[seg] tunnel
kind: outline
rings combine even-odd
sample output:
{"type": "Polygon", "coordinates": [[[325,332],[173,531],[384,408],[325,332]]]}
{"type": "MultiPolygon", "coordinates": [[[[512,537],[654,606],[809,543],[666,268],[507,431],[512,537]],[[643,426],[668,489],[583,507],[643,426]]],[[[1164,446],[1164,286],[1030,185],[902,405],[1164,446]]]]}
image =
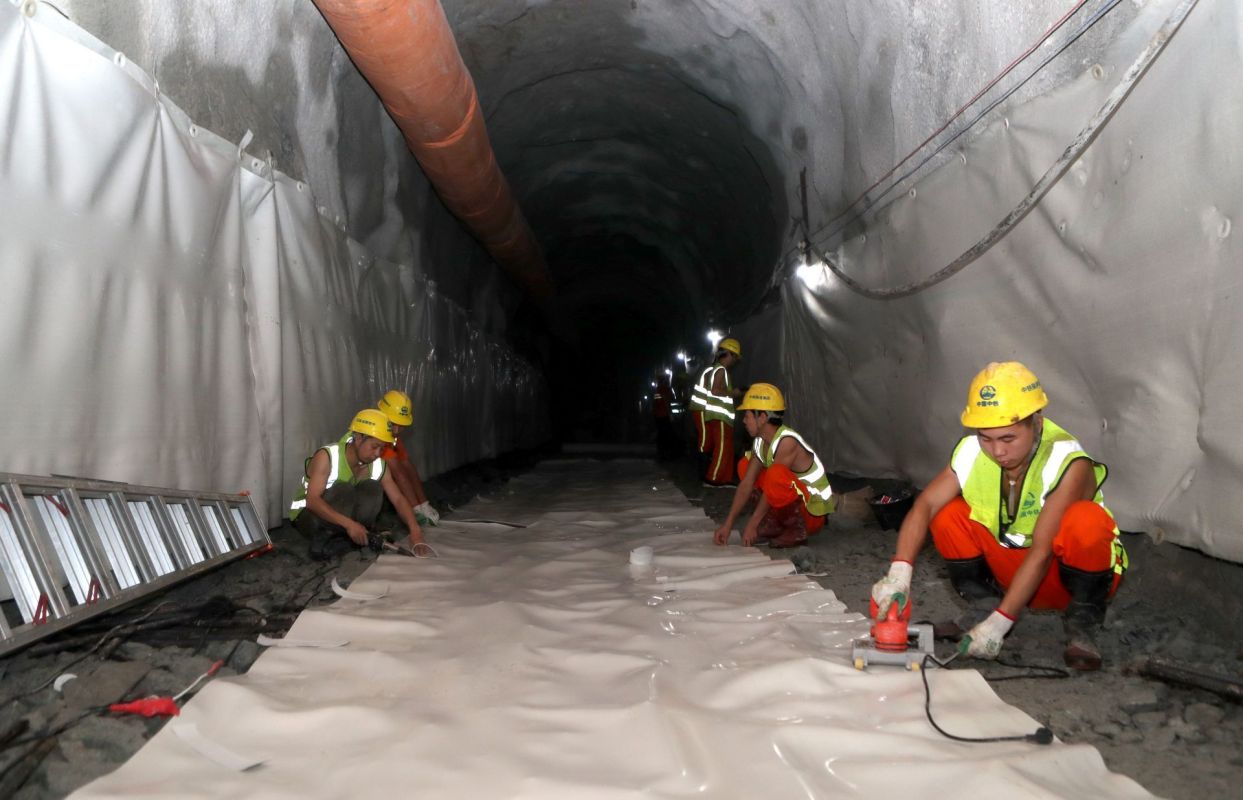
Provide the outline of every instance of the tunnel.
{"type": "MultiPolygon", "coordinates": [[[[944,470],[972,406],[971,379],[990,362],[1022,361],[1049,395],[1049,412],[1110,469],[1106,492],[1117,526],[1233,567],[1243,558],[1238,484],[1243,462],[1234,409],[1243,376],[1238,238],[1241,104],[1220,82],[1243,61],[1243,13],[1237,0],[875,0],[320,0],[308,1],[13,0],[0,6],[0,348],[7,473],[246,493],[266,526],[281,526],[314,452],[391,388],[410,396],[412,460],[429,480],[513,454],[653,453],[660,386],[673,382],[678,436],[693,450],[690,396],[728,337],[741,344],[731,387],[773,384],[833,481],[924,487],[944,470]]],[[[753,446],[740,421],[729,461],[753,446]]]]}
{"type": "Polygon", "coordinates": [[[1212,445],[1237,360],[1230,305],[1233,199],[1191,188],[1217,184],[1217,149],[1236,118],[1232,107],[1174,92],[1186,106],[1157,123],[1144,111],[1191,25],[1215,26],[1206,47],[1232,58],[1232,3],[1016,3],[977,9],[956,2],[808,3],[486,2],[372,3],[325,0],[319,7],[281,2],[250,18],[225,1],[177,9],[153,2],[17,3],[20,24],[78,27],[110,65],[97,78],[126,76],[161,112],[143,122],[142,101],[32,104],[44,80],[35,49],[11,61],[10,219],[14,281],[4,359],[32,399],[6,398],[11,419],[51,396],[62,424],[31,422],[17,435],[15,469],[212,485],[226,472],[252,488],[275,520],[322,431],[353,415],[356,398],[400,384],[413,397],[425,473],[545,442],[650,442],[650,398],[657,375],[677,368],[692,383],[714,356],[709,331],[744,342],[734,381],[785,386],[803,427],[814,432],[831,471],[925,481],[934,473],[968,378],[990,361],[1019,359],[1060,392],[1079,436],[1124,459],[1151,462],[1146,424],[1165,432],[1177,456],[1114,481],[1131,524],[1228,558],[1239,552],[1211,476],[1237,473],[1238,449],[1212,445]],[[232,155],[242,169],[237,183],[215,183],[210,208],[177,208],[175,186],[206,171],[195,148],[232,155]],[[45,302],[78,306],[76,329],[29,345],[45,302]],[[69,250],[88,258],[45,289],[34,266],[69,250]],[[436,29],[438,63],[420,64],[431,40],[376,42],[402,13],[405,37],[436,29]],[[89,242],[57,219],[82,219],[88,206],[102,207],[103,238],[89,242]],[[476,142],[456,168],[433,164],[472,125],[476,142]],[[1192,270],[1183,302],[1165,302],[1170,263],[1192,270]],[[352,43],[332,16],[367,13],[374,27],[352,43]],[[490,169],[484,201],[513,200],[496,212],[461,194],[490,169]],[[211,457],[190,459],[173,442],[185,435],[211,457]],[[403,113],[423,113],[425,133],[401,131],[403,113]],[[41,447],[46,438],[94,441],[92,448],[41,447]],[[431,79],[453,67],[453,99],[431,79]],[[202,270],[227,255],[237,272],[202,270]],[[94,150],[97,166],[77,166],[78,154],[94,150]],[[160,278],[139,280],[138,257],[160,278]],[[124,318],[114,310],[132,305],[151,310],[124,318]],[[61,373],[89,391],[64,392],[61,373]],[[154,448],[133,460],[128,441],[154,448]],[[1151,314],[1128,310],[1160,296],[1151,314]],[[251,217],[273,230],[247,233],[251,217]],[[170,315],[149,307],[172,299],[170,315]]]}

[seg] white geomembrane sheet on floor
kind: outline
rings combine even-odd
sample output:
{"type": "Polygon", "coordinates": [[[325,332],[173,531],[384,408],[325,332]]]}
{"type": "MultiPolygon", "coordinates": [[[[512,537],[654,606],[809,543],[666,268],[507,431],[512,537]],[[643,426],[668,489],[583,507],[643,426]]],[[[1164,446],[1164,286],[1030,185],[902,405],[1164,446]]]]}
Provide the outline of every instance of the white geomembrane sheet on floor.
{"type": "MultiPolygon", "coordinates": [[[[270,648],[244,676],[215,680],[123,767],[80,790],[75,797],[247,797],[581,798],[1074,797],[1114,798],[1150,796],[1131,779],[1108,772],[1096,750],[1083,745],[961,744],[944,739],[927,725],[919,674],[876,665],[861,673],[850,664],[850,644],[868,625],[826,590],[760,550],[711,545],[712,523],[648,462],[549,461],[487,500],[477,500],[455,516],[527,524],[449,523],[430,532],[440,559],[381,558],[348,588],[380,599],[348,600],[303,612],[287,638],[349,644],[328,648],[270,648]],[[262,764],[241,772],[221,766],[190,746],[196,734],[262,764]],[[656,551],[652,568],[631,567],[628,551],[645,543],[656,551]]],[[[1037,722],[999,700],[975,670],[931,672],[937,722],[962,736],[1032,732],[1037,722]]]]}

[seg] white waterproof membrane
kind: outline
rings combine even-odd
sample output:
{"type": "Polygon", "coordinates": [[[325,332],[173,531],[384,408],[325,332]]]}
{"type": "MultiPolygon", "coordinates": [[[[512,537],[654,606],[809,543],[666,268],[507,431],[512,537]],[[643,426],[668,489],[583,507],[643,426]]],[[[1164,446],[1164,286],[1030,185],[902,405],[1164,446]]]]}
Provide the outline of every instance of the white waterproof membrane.
{"type": "Polygon", "coordinates": [[[278,172],[267,162],[193,124],[146,73],[52,12],[28,18],[9,2],[0,2],[0,286],[0,361],[5,389],[0,396],[8,472],[86,476],[149,485],[249,493],[269,525],[281,520],[313,449],[342,435],[357,410],[373,405],[387,388],[402,388],[412,395],[418,466],[428,474],[546,440],[544,382],[528,363],[484,333],[413,266],[378,261],[319,212],[307,186],[278,172]]]}
{"type": "Polygon", "coordinates": [[[1019,106],[1002,109],[974,139],[959,141],[941,167],[894,193],[892,203],[828,255],[843,272],[870,289],[882,290],[926,280],[967,251],[1007,217],[1086,129],[1097,136],[1034,208],[985,254],[948,279],[899,300],[862,298],[825,267],[804,269],[783,286],[783,369],[791,423],[819,444],[827,469],[871,476],[898,475],[923,484],[948,464],[971,377],[990,361],[1020,360],[1035,370],[1051,399],[1046,413],[1082,441],[1089,453],[1111,467],[1104,498],[1125,530],[1142,530],[1232,561],[1243,561],[1243,494],[1236,490],[1243,471],[1243,444],[1237,421],[1243,374],[1243,253],[1232,223],[1243,215],[1235,144],[1243,133],[1243,104],[1222,94],[1212,75],[1237,75],[1243,67],[1243,3],[1200,0],[1173,36],[1163,35],[1164,24],[1188,9],[1186,0],[1146,2],[1135,22],[1076,80],[1019,106]],[[1169,42],[1107,122],[1091,123],[1147,49],[1169,42]]]}
{"type": "MultiPolygon", "coordinates": [[[[880,665],[857,672],[850,662],[850,643],[868,624],[818,585],[756,549],[711,545],[711,522],[649,464],[634,462],[555,461],[509,483],[506,495],[465,508],[457,516],[527,525],[449,522],[432,533],[439,560],[384,556],[347,588],[363,596],[303,612],[285,641],[320,646],[272,647],[242,677],[214,680],[124,767],[82,789],[75,797],[418,797],[423,798],[856,797],[1147,797],[1137,783],[1106,770],[1097,751],[1081,745],[959,744],[929,728],[919,674],[880,665]],[[651,567],[632,567],[629,551],[648,544],[655,552],[651,567]]],[[[960,735],[1029,733],[1038,723],[998,699],[975,670],[930,673],[937,722],[960,735]]]]}

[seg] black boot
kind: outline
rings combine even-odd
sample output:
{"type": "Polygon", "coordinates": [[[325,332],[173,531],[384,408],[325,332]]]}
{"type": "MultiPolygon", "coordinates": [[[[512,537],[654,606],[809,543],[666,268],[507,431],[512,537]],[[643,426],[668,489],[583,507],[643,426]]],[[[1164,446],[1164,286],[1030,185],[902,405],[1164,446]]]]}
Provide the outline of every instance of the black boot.
{"type": "Polygon", "coordinates": [[[939,639],[957,641],[970,629],[985,619],[995,608],[1001,592],[984,557],[979,556],[969,559],[945,559],[952,585],[959,595],[968,602],[968,609],[955,620],[934,625],[935,636],[939,639]]]}
{"type": "Polygon", "coordinates": [[[1000,595],[1000,590],[984,556],[978,556],[970,559],[946,559],[946,565],[952,585],[959,595],[968,602],[989,598],[995,598],[1000,595]]]}
{"type": "Polygon", "coordinates": [[[1087,572],[1076,569],[1059,562],[1059,573],[1061,581],[1071,598],[1064,615],[1064,630],[1066,638],[1064,660],[1069,668],[1084,671],[1092,671],[1101,669],[1102,658],[1094,638],[1104,620],[1110,590],[1113,580],[1114,571],[1087,572]]]}

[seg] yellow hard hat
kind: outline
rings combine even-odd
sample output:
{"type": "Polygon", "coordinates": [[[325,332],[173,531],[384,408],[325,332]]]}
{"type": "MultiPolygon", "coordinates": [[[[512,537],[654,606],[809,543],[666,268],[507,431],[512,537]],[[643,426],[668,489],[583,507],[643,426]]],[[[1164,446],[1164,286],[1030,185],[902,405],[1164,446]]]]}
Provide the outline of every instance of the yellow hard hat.
{"type": "Polygon", "coordinates": [[[961,421],[964,427],[978,429],[1006,427],[1025,419],[1048,405],[1048,399],[1038,379],[1030,369],[1018,362],[992,362],[975,376],[971,384],[966,406],[961,415],[961,421]]]}
{"type": "Polygon", "coordinates": [[[357,413],[349,428],[351,432],[367,435],[390,444],[395,443],[395,437],[391,429],[388,417],[378,409],[368,408],[357,413]]]}
{"type": "Polygon", "coordinates": [[[726,351],[735,355],[738,359],[742,359],[741,346],[738,340],[734,338],[726,338],[721,341],[717,347],[718,351],[726,351]]]}
{"type": "Polygon", "coordinates": [[[786,407],[783,393],[775,386],[768,383],[757,383],[750,386],[738,408],[743,411],[748,410],[774,412],[784,412],[786,407]]]}
{"type": "Polygon", "coordinates": [[[400,390],[389,390],[377,404],[377,408],[384,413],[392,423],[405,427],[412,425],[413,419],[411,411],[412,404],[408,395],[400,390]]]}

